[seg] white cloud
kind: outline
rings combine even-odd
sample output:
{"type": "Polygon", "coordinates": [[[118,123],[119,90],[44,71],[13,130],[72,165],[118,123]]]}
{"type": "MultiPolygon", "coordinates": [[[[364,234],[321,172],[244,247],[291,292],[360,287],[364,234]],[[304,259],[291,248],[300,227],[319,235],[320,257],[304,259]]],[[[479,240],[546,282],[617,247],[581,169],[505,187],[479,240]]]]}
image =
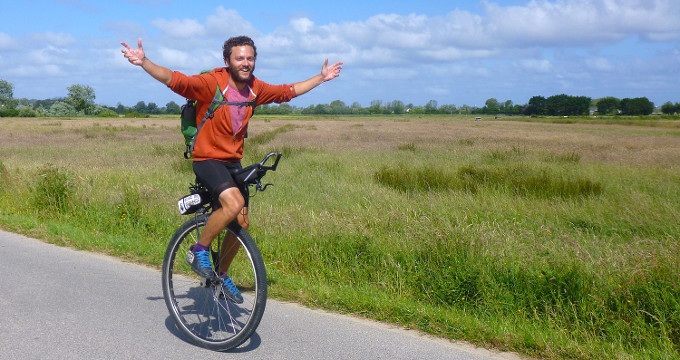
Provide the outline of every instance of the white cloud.
{"type": "Polygon", "coordinates": [[[436,78],[447,78],[454,79],[487,77],[491,76],[491,71],[486,67],[468,64],[464,65],[460,64],[442,64],[431,66],[430,73],[436,78]]]}
{"type": "MultiPolygon", "coordinates": [[[[578,47],[605,46],[632,37],[640,36],[650,40],[667,40],[675,37],[680,27],[675,21],[669,21],[669,12],[680,15],[680,7],[669,0],[644,1],[636,0],[615,1],[611,0],[561,0],[555,1],[535,0],[521,6],[501,6],[491,2],[483,2],[484,14],[478,15],[465,11],[455,10],[441,16],[382,14],[373,16],[364,21],[322,25],[317,25],[308,18],[294,19],[287,25],[257,39],[270,56],[286,57],[312,55],[319,57],[329,53],[336,54],[357,67],[372,66],[376,64],[405,64],[411,62],[450,63],[474,59],[494,58],[507,55],[509,50],[567,46],[578,47]],[[655,22],[659,17],[665,20],[655,22]]],[[[548,61],[519,58],[518,63],[524,69],[543,72],[550,71],[552,65],[548,61]]],[[[598,67],[605,65],[600,61],[598,67]]]]}
{"type": "Polygon", "coordinates": [[[101,30],[108,32],[113,33],[116,38],[122,40],[127,40],[129,43],[135,40],[140,37],[144,38],[147,34],[145,27],[140,24],[127,21],[113,21],[102,25],[101,30]]]}
{"type": "Polygon", "coordinates": [[[680,37],[680,31],[672,30],[673,31],[657,32],[648,32],[641,35],[644,39],[649,41],[656,42],[664,42],[677,41],[680,37]]]}
{"type": "Polygon", "coordinates": [[[12,50],[17,49],[19,44],[17,40],[11,36],[4,33],[0,33],[0,50],[12,50]]]}
{"type": "Polygon", "coordinates": [[[420,54],[432,61],[443,62],[452,62],[465,59],[488,58],[494,57],[500,53],[496,50],[492,49],[463,49],[452,47],[433,47],[429,49],[421,51],[420,54]]]}
{"type": "Polygon", "coordinates": [[[395,68],[378,68],[374,69],[366,69],[361,72],[361,76],[363,79],[382,80],[405,80],[412,79],[418,76],[419,72],[413,69],[395,68]]]}
{"type": "Polygon", "coordinates": [[[176,68],[190,68],[196,65],[194,59],[196,58],[194,51],[190,49],[186,51],[179,50],[166,47],[161,47],[156,51],[160,54],[159,63],[166,64],[173,64],[172,66],[176,68]]]}
{"type": "Polygon", "coordinates": [[[443,46],[464,48],[468,49],[481,48],[487,48],[499,45],[499,42],[491,37],[487,29],[489,25],[486,19],[479,15],[470,13],[466,11],[456,10],[442,16],[427,19],[428,30],[432,32],[432,41],[428,46],[443,46]]]}
{"type": "Polygon", "coordinates": [[[680,31],[680,23],[676,20],[680,13],[680,4],[675,0],[562,0],[553,1],[533,0],[522,6],[509,6],[503,7],[487,1],[483,2],[491,35],[506,42],[512,46],[523,45],[530,46],[534,45],[551,46],[563,45],[574,46],[589,46],[594,42],[603,43],[619,41],[627,37],[641,35],[649,38],[664,34],[666,39],[678,38],[680,31]]]}
{"type": "Polygon", "coordinates": [[[388,47],[410,49],[422,49],[427,47],[431,37],[431,30],[428,24],[428,18],[423,15],[419,15],[411,14],[406,16],[402,16],[394,14],[380,14],[372,17],[362,24],[363,35],[373,43],[388,47]]]}
{"type": "Polygon", "coordinates": [[[549,60],[545,59],[520,59],[517,63],[521,69],[530,72],[545,73],[550,73],[553,69],[553,65],[549,60]]]}
{"type": "Polygon", "coordinates": [[[30,64],[41,65],[45,65],[59,63],[69,62],[71,58],[67,49],[54,47],[55,46],[48,46],[44,48],[29,51],[26,58],[26,62],[30,64]]]}
{"type": "Polygon", "coordinates": [[[424,90],[428,93],[437,96],[441,96],[448,95],[451,93],[451,89],[449,88],[438,86],[427,86],[424,90]]]}
{"type": "Polygon", "coordinates": [[[52,64],[41,66],[29,64],[22,64],[15,67],[8,69],[7,73],[13,76],[24,77],[33,79],[48,76],[55,76],[59,77],[63,76],[67,74],[62,68],[56,65],[52,64]]]}
{"type": "Polygon", "coordinates": [[[260,33],[251,23],[246,20],[235,10],[229,9],[219,6],[214,13],[206,18],[206,27],[210,36],[214,36],[225,40],[233,36],[247,35],[248,36],[254,37],[260,34],[260,33]]]}
{"type": "Polygon", "coordinates": [[[614,70],[614,67],[608,59],[601,57],[593,57],[585,59],[585,62],[588,68],[592,70],[599,71],[610,71],[614,70]]]}
{"type": "Polygon", "coordinates": [[[59,33],[45,32],[43,33],[35,33],[30,35],[30,40],[36,42],[40,44],[47,44],[56,47],[65,47],[70,46],[77,43],[76,39],[73,35],[61,32],[59,33]]]}
{"type": "Polygon", "coordinates": [[[298,19],[293,19],[290,23],[292,28],[298,33],[303,33],[301,34],[307,33],[313,28],[314,24],[312,21],[307,18],[296,18],[298,19]]]}
{"type": "Polygon", "coordinates": [[[169,20],[161,19],[157,19],[150,22],[156,27],[163,31],[167,35],[173,38],[180,39],[192,39],[198,37],[203,36],[205,32],[204,26],[200,24],[194,19],[169,20]]]}

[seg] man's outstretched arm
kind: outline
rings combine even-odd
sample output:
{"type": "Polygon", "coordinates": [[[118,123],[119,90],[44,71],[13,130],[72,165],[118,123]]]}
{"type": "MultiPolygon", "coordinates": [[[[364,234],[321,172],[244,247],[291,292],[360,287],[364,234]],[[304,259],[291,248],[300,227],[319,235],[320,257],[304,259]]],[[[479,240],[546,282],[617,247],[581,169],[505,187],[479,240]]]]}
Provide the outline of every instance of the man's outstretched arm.
{"type": "Polygon", "coordinates": [[[166,85],[169,86],[172,78],[172,71],[169,69],[155,64],[146,57],[142,45],[142,39],[138,38],[138,49],[134,49],[124,42],[121,42],[121,45],[126,48],[121,50],[127,60],[134,65],[140,66],[150,75],[157,80],[166,85]]]}
{"type": "Polygon", "coordinates": [[[294,84],[294,86],[296,97],[306,93],[317,86],[325,82],[333,79],[340,76],[340,71],[342,68],[342,62],[336,63],[328,67],[328,58],[326,60],[322,67],[321,73],[307,80],[300,82],[294,84]]]}

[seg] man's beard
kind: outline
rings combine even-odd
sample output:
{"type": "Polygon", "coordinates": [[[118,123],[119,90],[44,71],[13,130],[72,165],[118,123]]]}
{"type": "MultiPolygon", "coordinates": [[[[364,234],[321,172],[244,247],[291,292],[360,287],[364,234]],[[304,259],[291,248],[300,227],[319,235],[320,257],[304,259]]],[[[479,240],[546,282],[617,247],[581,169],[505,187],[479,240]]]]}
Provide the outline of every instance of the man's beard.
{"type": "Polygon", "coordinates": [[[246,78],[244,78],[244,74],[240,71],[242,69],[237,69],[230,64],[229,69],[230,74],[234,82],[241,83],[247,83],[253,75],[254,70],[254,66],[250,67],[250,70],[246,78]]]}

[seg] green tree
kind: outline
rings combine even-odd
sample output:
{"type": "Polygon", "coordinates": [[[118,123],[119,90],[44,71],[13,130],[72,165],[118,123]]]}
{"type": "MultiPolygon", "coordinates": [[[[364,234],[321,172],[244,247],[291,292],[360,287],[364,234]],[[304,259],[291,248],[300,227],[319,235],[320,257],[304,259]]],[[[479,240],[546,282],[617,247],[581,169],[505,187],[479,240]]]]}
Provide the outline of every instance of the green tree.
{"type": "Polygon", "coordinates": [[[620,99],[613,97],[606,97],[601,99],[597,102],[598,112],[601,115],[614,114],[619,108],[621,103],[620,99]]]}
{"type": "Polygon", "coordinates": [[[147,104],[146,111],[144,111],[148,114],[157,114],[161,111],[160,110],[155,102],[151,102],[147,104]]]}
{"type": "Polygon", "coordinates": [[[438,102],[435,100],[431,100],[427,102],[424,108],[426,114],[427,113],[436,113],[438,108],[438,102]]]}
{"type": "Polygon", "coordinates": [[[86,85],[74,84],[67,88],[68,95],[65,101],[74,107],[76,111],[86,113],[84,114],[89,114],[94,107],[94,103],[95,95],[94,89],[86,85]]]}
{"type": "Polygon", "coordinates": [[[578,97],[561,94],[552,96],[546,99],[547,114],[554,116],[571,116],[586,115],[590,109],[591,99],[588,97],[578,97]]]}
{"type": "Polygon", "coordinates": [[[145,102],[144,101],[140,101],[131,109],[141,114],[144,113],[146,113],[147,110],[147,106],[145,102]]]}
{"type": "Polygon", "coordinates": [[[661,109],[663,114],[673,114],[680,113],[680,103],[677,103],[677,101],[674,105],[673,103],[669,101],[662,105],[661,109]]]}
{"type": "Polygon", "coordinates": [[[556,116],[565,116],[569,115],[567,111],[568,106],[569,96],[565,94],[561,94],[559,95],[555,95],[551,96],[546,99],[547,115],[556,116]]]}
{"type": "Polygon", "coordinates": [[[448,114],[452,114],[457,111],[456,106],[452,104],[445,104],[440,107],[440,111],[443,113],[448,114]]]}
{"type": "Polygon", "coordinates": [[[382,114],[392,114],[392,107],[391,102],[386,102],[382,108],[382,114]]]}
{"type": "Polygon", "coordinates": [[[332,114],[332,109],[330,105],[326,104],[317,104],[314,109],[316,115],[317,114],[323,115],[332,114]]]}
{"type": "Polygon", "coordinates": [[[404,103],[402,101],[398,100],[393,100],[391,103],[391,107],[392,111],[396,114],[401,114],[405,113],[406,107],[404,103]]]}
{"type": "Polygon", "coordinates": [[[591,107],[592,100],[590,97],[582,96],[576,97],[571,97],[570,105],[569,107],[570,115],[588,115],[591,107]]]}
{"type": "Polygon", "coordinates": [[[499,112],[500,108],[499,102],[498,100],[494,98],[486,99],[484,112],[490,114],[495,114],[499,112]]]}
{"type": "Polygon", "coordinates": [[[380,109],[382,104],[382,100],[372,100],[369,107],[369,112],[372,114],[376,114],[380,113],[380,109]]]}
{"type": "Polygon", "coordinates": [[[293,113],[293,108],[290,104],[286,103],[282,103],[276,107],[276,114],[283,115],[288,115],[293,113]]]}
{"type": "Polygon", "coordinates": [[[547,100],[542,96],[535,96],[529,99],[528,105],[524,109],[524,115],[547,115],[547,100]]]}
{"type": "Polygon", "coordinates": [[[115,110],[117,114],[122,115],[128,112],[130,109],[118,102],[116,107],[115,110]]]}
{"type": "Polygon", "coordinates": [[[48,114],[52,116],[64,117],[67,116],[77,116],[79,113],[74,106],[69,103],[61,101],[56,101],[49,109],[48,114]]]}
{"type": "Polygon", "coordinates": [[[180,114],[181,112],[181,108],[178,104],[173,101],[171,101],[167,103],[165,109],[166,114],[180,114]]]}
{"type": "Polygon", "coordinates": [[[466,104],[463,104],[459,109],[459,113],[464,114],[470,114],[472,111],[472,107],[466,104]]]}
{"type": "Polygon", "coordinates": [[[351,108],[351,113],[354,114],[360,114],[362,110],[361,104],[360,103],[355,101],[355,102],[352,103],[351,108]]]}
{"type": "Polygon", "coordinates": [[[330,103],[331,113],[334,114],[345,114],[349,113],[348,107],[346,105],[343,101],[339,100],[335,100],[330,103]]]}
{"type": "Polygon", "coordinates": [[[14,88],[13,84],[5,80],[0,79],[0,106],[10,107],[9,106],[13,97],[13,88],[14,88]]]}
{"type": "Polygon", "coordinates": [[[648,115],[652,113],[654,109],[654,105],[648,98],[644,97],[629,99],[631,98],[625,98],[621,100],[621,110],[623,115],[648,115]]]}

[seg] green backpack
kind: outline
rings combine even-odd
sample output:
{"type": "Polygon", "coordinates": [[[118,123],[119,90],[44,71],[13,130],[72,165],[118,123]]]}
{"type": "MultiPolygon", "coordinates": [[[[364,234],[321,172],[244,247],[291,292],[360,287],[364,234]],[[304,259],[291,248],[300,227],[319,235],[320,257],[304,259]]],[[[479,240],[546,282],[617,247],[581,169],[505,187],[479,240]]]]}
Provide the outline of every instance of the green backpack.
{"type": "MultiPolygon", "coordinates": [[[[246,102],[234,102],[224,101],[223,93],[218,85],[215,91],[215,94],[208,109],[205,114],[202,121],[198,124],[196,116],[197,100],[191,99],[187,99],[187,102],[181,107],[181,131],[184,138],[186,148],[184,154],[184,159],[191,159],[195,141],[195,140],[198,133],[208,119],[213,117],[215,112],[221,105],[246,106],[252,106],[254,112],[254,108],[256,99],[246,102]]],[[[212,71],[210,70],[205,70],[200,73],[202,74],[212,71]]]]}

